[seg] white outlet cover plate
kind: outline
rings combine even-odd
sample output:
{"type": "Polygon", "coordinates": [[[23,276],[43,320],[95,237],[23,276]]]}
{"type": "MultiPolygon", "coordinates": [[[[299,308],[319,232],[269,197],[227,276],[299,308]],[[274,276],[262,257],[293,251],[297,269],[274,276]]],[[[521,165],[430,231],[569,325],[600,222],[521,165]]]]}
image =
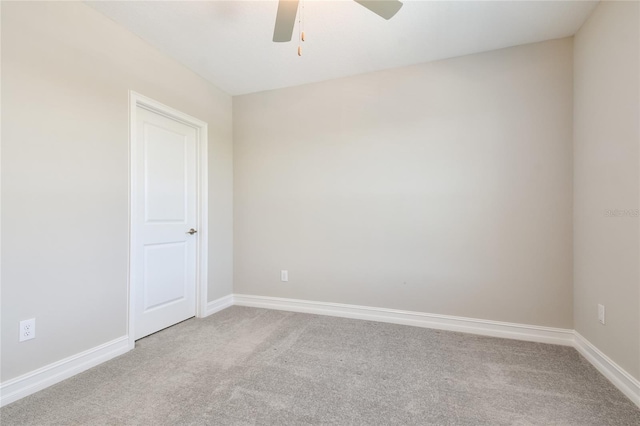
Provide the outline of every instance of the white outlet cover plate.
{"type": "Polygon", "coordinates": [[[604,325],[605,323],[605,309],[604,305],[600,304],[598,304],[598,319],[600,323],[604,325]]]}
{"type": "Polygon", "coordinates": [[[20,342],[28,340],[35,338],[35,318],[26,320],[20,321],[19,334],[19,340],[20,342]]]}

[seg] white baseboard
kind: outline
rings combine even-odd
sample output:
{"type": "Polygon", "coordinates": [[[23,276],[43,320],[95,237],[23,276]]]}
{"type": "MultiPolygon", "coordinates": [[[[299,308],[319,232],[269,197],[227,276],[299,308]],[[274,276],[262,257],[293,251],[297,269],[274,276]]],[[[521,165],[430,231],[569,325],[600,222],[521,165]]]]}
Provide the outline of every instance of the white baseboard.
{"type": "Polygon", "coordinates": [[[324,315],[367,320],[469,333],[481,335],[563,345],[572,346],[574,341],[573,330],[476,319],[382,308],[281,298],[234,294],[235,305],[255,307],[324,315]]]}
{"type": "MultiPolygon", "coordinates": [[[[0,406],[4,406],[75,375],[133,349],[127,335],[117,339],[41,368],[0,384],[0,406]]],[[[208,316],[233,305],[234,301],[233,295],[229,295],[207,303],[206,310],[204,316],[208,316]]]]}
{"type": "Polygon", "coordinates": [[[580,353],[599,371],[633,402],[640,408],[640,382],[613,361],[577,332],[575,330],[527,325],[444,315],[362,306],[282,298],[234,294],[234,305],[341,317],[376,321],[453,331],[536,342],[572,346],[580,353]]]}
{"type": "Polygon", "coordinates": [[[575,347],[578,351],[583,356],[601,373],[640,408],[640,382],[636,379],[576,331],[575,332],[575,347]]]}
{"type": "Polygon", "coordinates": [[[3,406],[78,374],[88,369],[129,351],[128,335],[119,338],[46,366],[0,384],[0,406],[3,406]]]}
{"type": "Polygon", "coordinates": [[[213,314],[229,307],[234,304],[234,297],[231,293],[230,295],[225,296],[215,300],[207,303],[206,310],[204,316],[205,317],[213,314]]]}
{"type": "MultiPolygon", "coordinates": [[[[613,361],[577,332],[573,330],[503,322],[373,307],[251,295],[232,294],[207,303],[205,317],[234,305],[323,315],[375,321],[475,334],[480,335],[562,345],[575,347],[589,362],[640,408],[640,382],[613,361]]],[[[0,406],[3,406],[54,384],[126,352],[130,349],[127,335],[112,341],[0,384],[0,406]]]]}

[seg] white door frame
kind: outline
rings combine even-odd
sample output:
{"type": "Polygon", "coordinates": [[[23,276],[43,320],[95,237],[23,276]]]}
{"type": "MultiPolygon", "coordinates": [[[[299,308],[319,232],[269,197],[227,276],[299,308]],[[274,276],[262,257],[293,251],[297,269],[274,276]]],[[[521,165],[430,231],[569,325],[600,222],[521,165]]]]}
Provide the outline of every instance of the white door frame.
{"type": "Polygon", "coordinates": [[[161,115],[196,129],[197,160],[196,158],[197,176],[196,190],[197,198],[197,222],[198,237],[196,247],[196,317],[204,317],[206,313],[208,280],[207,279],[208,247],[208,158],[207,154],[208,138],[208,128],[207,123],[176,110],[161,103],[130,90],[129,95],[129,240],[128,291],[127,328],[130,349],[135,348],[134,319],[134,280],[137,274],[136,267],[139,263],[136,257],[134,223],[138,207],[136,203],[137,197],[137,183],[134,168],[137,163],[136,159],[137,145],[137,106],[161,115]]]}

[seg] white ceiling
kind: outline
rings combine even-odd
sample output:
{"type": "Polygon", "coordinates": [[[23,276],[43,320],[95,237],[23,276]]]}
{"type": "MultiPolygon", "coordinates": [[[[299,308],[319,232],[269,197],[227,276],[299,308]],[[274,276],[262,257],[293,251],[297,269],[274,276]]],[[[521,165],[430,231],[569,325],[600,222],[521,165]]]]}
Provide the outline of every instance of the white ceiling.
{"type": "Polygon", "coordinates": [[[351,0],[304,0],[304,24],[306,35],[302,57],[297,56],[297,23],[292,41],[288,43],[271,42],[278,1],[264,0],[259,1],[117,1],[87,2],[93,7],[232,95],[237,95],[319,81],[479,52],[574,35],[598,2],[592,1],[427,1],[405,0],[403,7],[393,19],[386,21],[351,0]]]}

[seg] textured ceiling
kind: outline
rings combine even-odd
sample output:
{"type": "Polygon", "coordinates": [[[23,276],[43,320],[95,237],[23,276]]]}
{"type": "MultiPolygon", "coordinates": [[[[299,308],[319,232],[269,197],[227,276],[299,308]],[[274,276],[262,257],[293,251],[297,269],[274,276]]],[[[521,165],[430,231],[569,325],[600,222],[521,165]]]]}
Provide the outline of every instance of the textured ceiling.
{"type": "Polygon", "coordinates": [[[271,42],[278,1],[259,1],[182,1],[164,2],[108,1],[87,3],[162,51],[190,68],[229,94],[237,95],[319,81],[479,52],[573,35],[586,19],[597,2],[585,1],[501,1],[493,2],[459,1],[404,1],[404,6],[393,19],[385,21],[353,1],[304,0],[304,24],[306,35],[302,57],[297,56],[297,41],[298,25],[294,28],[294,39],[288,43],[271,42]]]}

